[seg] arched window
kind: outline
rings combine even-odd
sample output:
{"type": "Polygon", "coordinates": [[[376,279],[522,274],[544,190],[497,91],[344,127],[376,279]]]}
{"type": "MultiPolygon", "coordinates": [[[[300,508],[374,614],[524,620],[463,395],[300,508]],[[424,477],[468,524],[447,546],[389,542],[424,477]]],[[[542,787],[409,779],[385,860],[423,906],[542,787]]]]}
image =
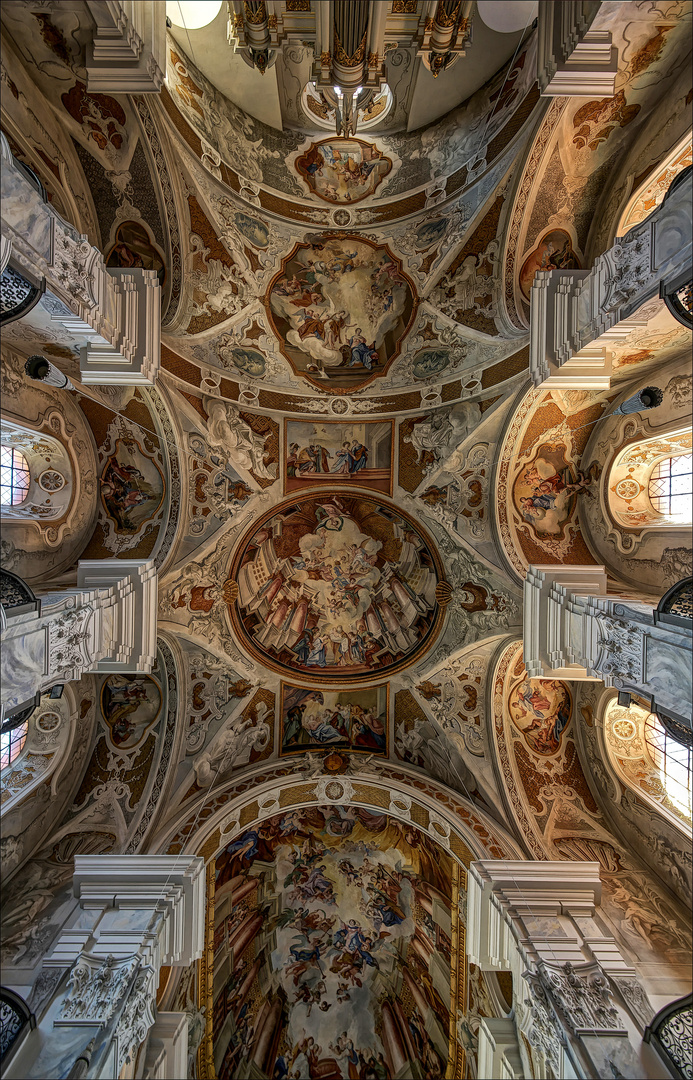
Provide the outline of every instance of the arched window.
{"type": "Polygon", "coordinates": [[[661,459],[655,466],[650,476],[648,490],[650,500],[656,512],[678,519],[682,522],[689,523],[693,522],[693,459],[690,454],[661,459]]]}
{"type": "Polygon", "coordinates": [[[688,819],[691,815],[691,749],[676,740],[665,729],[656,713],[650,713],[645,720],[644,729],[645,747],[654,767],[658,770],[661,781],[668,797],[688,819]]]}
{"type": "MultiPolygon", "coordinates": [[[[15,761],[23,749],[27,737],[29,720],[27,718],[8,730],[0,730],[0,771],[4,769],[15,761]]],[[[17,723],[17,717],[6,723],[17,723]]]]}
{"type": "Polygon", "coordinates": [[[1,481],[0,515],[5,523],[16,521],[52,525],[64,519],[72,502],[72,465],[65,445],[51,435],[21,426],[3,416],[0,425],[1,481]]]}
{"type": "Polygon", "coordinates": [[[45,783],[54,773],[59,774],[67,757],[72,751],[76,730],[77,710],[74,695],[66,686],[60,699],[52,699],[49,693],[42,695],[39,701],[7,718],[0,729],[1,750],[0,799],[0,815],[5,821],[8,813],[39,785],[45,783]]]}
{"type": "Polygon", "coordinates": [[[0,503],[4,506],[14,506],[26,501],[30,484],[30,470],[26,459],[18,448],[2,444],[0,448],[0,503]]]}
{"type": "Polygon", "coordinates": [[[643,704],[633,703],[627,708],[618,705],[617,696],[610,696],[603,711],[603,730],[608,756],[620,779],[641,798],[652,804],[680,827],[689,827],[692,819],[691,786],[691,748],[682,741],[674,738],[670,731],[675,725],[668,721],[663,722],[643,704]]]}
{"type": "Polygon", "coordinates": [[[632,442],[617,455],[608,473],[608,506],[611,516],[617,524],[641,533],[645,530],[681,528],[693,522],[693,460],[691,454],[692,430],[688,427],[666,434],[632,442]]]}

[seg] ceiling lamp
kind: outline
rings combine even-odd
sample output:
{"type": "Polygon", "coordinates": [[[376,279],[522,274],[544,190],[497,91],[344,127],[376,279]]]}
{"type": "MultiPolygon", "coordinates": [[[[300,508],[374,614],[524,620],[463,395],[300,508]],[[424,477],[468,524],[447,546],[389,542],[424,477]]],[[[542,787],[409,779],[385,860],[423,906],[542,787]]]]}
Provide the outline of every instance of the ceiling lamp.
{"type": "Polygon", "coordinates": [[[208,25],[216,18],[222,6],[222,0],[166,0],[166,14],[174,25],[189,30],[196,30],[208,25]]]}
{"type": "Polygon", "coordinates": [[[477,0],[477,12],[482,21],[489,29],[501,33],[513,33],[525,29],[537,17],[538,7],[536,0],[515,0],[511,3],[507,3],[506,0],[477,0]]]}

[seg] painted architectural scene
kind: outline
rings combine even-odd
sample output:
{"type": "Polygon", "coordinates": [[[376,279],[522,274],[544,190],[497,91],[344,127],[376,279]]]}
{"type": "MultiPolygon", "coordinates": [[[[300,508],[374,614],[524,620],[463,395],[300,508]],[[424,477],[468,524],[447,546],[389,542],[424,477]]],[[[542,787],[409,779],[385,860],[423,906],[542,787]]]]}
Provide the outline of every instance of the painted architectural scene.
{"type": "Polygon", "coordinates": [[[356,139],[336,139],[313,143],[305,153],[296,159],[295,167],[311,191],[327,202],[335,204],[347,204],[357,202],[373,194],[392,168],[392,161],[372,144],[356,139]]]}
{"type": "Polygon", "coordinates": [[[357,236],[316,236],[310,244],[300,243],[282,264],[282,270],[272,282],[266,301],[268,312],[284,353],[296,373],[304,375],[318,386],[341,390],[355,389],[385,372],[399,352],[411,321],[415,303],[415,292],[400,263],[386,247],[357,236]]]}
{"type": "Polygon", "coordinates": [[[277,671],[309,673],[323,678],[368,677],[393,668],[418,651],[434,630],[438,609],[436,599],[437,570],[432,548],[411,520],[379,502],[357,497],[315,495],[287,505],[267,518],[241,548],[233,572],[238,585],[238,599],[231,609],[232,618],[254,652],[277,671]]]}
{"type": "MultiPolygon", "coordinates": [[[[281,703],[282,753],[299,752],[313,749],[357,750],[386,754],[388,730],[388,686],[382,685],[353,691],[347,690],[332,691],[309,689],[283,683],[281,703]]],[[[348,638],[346,642],[332,642],[332,648],[338,663],[343,649],[348,649],[348,638]]]]}
{"type": "Polygon", "coordinates": [[[392,493],[392,454],[394,425],[392,421],[363,421],[359,423],[305,423],[288,420],[285,425],[285,491],[307,489],[318,484],[326,485],[341,484],[368,488],[388,494],[392,493]]]}
{"type": "Polygon", "coordinates": [[[280,813],[234,839],[216,859],[215,880],[214,1061],[220,1080],[251,1076],[325,1078],[418,1076],[441,1080],[446,1073],[451,1005],[451,966],[459,960],[452,947],[453,870],[451,857],[415,828],[405,826],[386,815],[340,805],[280,813]]]}

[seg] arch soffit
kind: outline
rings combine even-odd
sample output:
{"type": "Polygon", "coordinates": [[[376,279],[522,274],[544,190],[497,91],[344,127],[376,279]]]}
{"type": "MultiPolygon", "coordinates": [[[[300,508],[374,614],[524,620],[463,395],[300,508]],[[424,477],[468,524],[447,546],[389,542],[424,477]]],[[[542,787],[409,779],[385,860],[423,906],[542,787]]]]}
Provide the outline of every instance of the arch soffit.
{"type": "Polygon", "coordinates": [[[296,776],[289,763],[276,763],[223,785],[211,799],[207,793],[155,836],[149,846],[150,853],[199,854],[208,860],[243,831],[280,812],[311,806],[338,805],[359,806],[372,812],[388,815],[423,832],[446,849],[461,865],[468,867],[471,860],[482,858],[519,859],[525,857],[522,849],[510,835],[481,811],[439,783],[415,774],[405,766],[387,764],[387,776],[374,768],[334,777],[323,774],[296,776]]]}

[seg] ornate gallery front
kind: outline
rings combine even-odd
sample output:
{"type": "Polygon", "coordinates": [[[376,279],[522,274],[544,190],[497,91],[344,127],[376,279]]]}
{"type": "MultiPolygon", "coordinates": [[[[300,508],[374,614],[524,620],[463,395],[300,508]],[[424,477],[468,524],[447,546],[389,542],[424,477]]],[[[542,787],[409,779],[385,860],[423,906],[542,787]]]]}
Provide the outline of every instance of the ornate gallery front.
{"type": "Polygon", "coordinates": [[[692,399],[690,2],[545,3],[388,0],[176,3],[6,0],[2,7],[2,401],[1,405],[2,705],[2,1075],[120,1080],[553,1080],[690,1077],[692,399]]]}

